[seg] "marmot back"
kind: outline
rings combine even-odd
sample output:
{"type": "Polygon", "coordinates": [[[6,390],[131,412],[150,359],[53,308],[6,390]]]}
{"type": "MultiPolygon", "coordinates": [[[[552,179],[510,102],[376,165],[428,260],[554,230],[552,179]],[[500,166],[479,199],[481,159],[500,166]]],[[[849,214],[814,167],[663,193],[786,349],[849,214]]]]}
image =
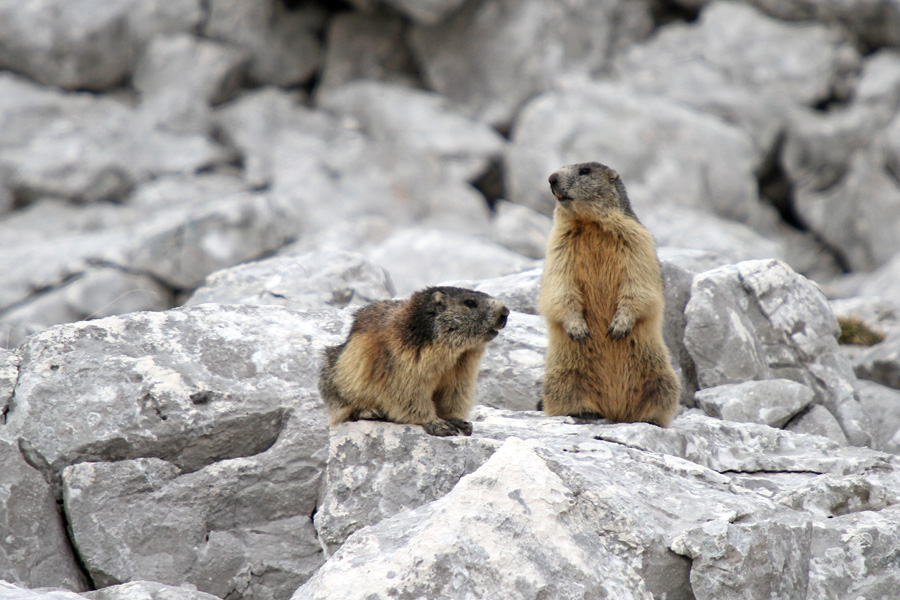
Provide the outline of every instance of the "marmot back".
{"type": "Polygon", "coordinates": [[[432,287],[413,293],[409,300],[380,301],[368,305],[357,311],[347,340],[341,345],[325,348],[319,386],[330,414],[330,425],[361,419],[374,419],[422,425],[429,434],[441,436],[472,433],[472,426],[466,419],[475,402],[476,382],[480,360],[487,343],[496,337],[506,323],[509,310],[498,301],[484,293],[452,287],[432,287]]]}
{"type": "Polygon", "coordinates": [[[549,177],[552,192],[558,200],[548,247],[538,308],[548,323],[548,344],[542,402],[546,414],[603,417],[619,422],[644,421],[667,427],[678,408],[679,384],[661,333],[664,302],[661,274],[651,234],[641,225],[631,206],[620,176],[607,166],[595,162],[566,166],[549,177]]]}

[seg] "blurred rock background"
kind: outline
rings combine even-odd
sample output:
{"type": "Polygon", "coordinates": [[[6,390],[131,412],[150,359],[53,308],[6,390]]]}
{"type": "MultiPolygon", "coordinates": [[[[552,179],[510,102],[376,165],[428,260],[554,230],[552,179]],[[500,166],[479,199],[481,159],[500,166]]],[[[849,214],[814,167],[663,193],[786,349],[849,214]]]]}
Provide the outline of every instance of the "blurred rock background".
{"type": "Polygon", "coordinates": [[[60,586],[96,600],[327,599],[342,585],[349,597],[465,597],[716,598],[893,598],[900,587],[900,468],[900,329],[900,0],[0,0],[0,580],[3,600],[79,600],[83,595],[25,589],[60,586]],[[535,302],[553,205],[545,178],[560,165],[598,160],[620,171],[638,215],[657,239],[667,296],[666,339],[684,387],[683,413],[669,431],[642,425],[576,425],[530,412],[539,396],[546,336],[535,302]],[[365,423],[328,431],[316,389],[318,353],[345,336],[353,308],[448,281],[494,294],[515,311],[482,363],[474,437],[464,440],[429,440],[410,427],[365,423]],[[454,541],[452,556],[433,536],[454,541]],[[548,546],[546,522],[560,535],[548,546]]]}

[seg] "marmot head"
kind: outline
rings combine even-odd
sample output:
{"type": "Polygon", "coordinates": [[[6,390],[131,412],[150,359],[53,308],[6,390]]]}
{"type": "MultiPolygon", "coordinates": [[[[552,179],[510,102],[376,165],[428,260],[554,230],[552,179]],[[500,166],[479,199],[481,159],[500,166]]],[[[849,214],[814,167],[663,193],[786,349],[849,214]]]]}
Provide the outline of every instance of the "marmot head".
{"type": "Polygon", "coordinates": [[[477,346],[493,339],[506,324],[509,311],[502,303],[485,293],[454,287],[430,287],[413,293],[410,299],[410,313],[408,328],[410,337],[406,340],[418,346],[431,342],[445,343],[458,347],[477,346]]]}
{"type": "Polygon", "coordinates": [[[589,162],[566,166],[552,173],[549,178],[552,193],[558,200],[558,208],[577,215],[589,218],[602,216],[611,212],[619,212],[637,220],[620,177],[616,171],[598,162],[589,162]]]}

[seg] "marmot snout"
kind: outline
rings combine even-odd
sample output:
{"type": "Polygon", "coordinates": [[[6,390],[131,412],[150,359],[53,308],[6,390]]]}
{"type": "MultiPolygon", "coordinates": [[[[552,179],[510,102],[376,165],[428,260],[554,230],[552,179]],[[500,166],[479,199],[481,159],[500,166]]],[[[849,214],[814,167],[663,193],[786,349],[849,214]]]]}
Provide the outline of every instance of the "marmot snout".
{"type": "Polygon", "coordinates": [[[475,401],[476,381],[480,360],[487,343],[496,337],[507,321],[509,310],[500,302],[484,293],[452,287],[433,287],[413,293],[409,300],[375,302],[357,311],[347,340],[342,345],[326,348],[320,380],[320,390],[329,410],[331,424],[360,419],[375,419],[422,425],[429,434],[441,436],[472,433],[472,426],[466,419],[475,401]]]}

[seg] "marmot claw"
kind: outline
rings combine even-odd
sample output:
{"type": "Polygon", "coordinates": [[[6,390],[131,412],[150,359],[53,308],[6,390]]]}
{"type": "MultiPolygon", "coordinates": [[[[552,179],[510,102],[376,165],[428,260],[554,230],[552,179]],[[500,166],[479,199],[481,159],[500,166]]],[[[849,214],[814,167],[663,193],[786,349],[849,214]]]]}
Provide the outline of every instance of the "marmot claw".
{"type": "Polygon", "coordinates": [[[472,423],[459,418],[451,418],[446,421],[456,428],[459,432],[461,434],[465,436],[471,436],[473,429],[472,423]]]}
{"type": "Polygon", "coordinates": [[[423,425],[425,432],[431,435],[441,437],[454,436],[459,434],[459,429],[450,422],[442,420],[437,420],[423,425]]]}

